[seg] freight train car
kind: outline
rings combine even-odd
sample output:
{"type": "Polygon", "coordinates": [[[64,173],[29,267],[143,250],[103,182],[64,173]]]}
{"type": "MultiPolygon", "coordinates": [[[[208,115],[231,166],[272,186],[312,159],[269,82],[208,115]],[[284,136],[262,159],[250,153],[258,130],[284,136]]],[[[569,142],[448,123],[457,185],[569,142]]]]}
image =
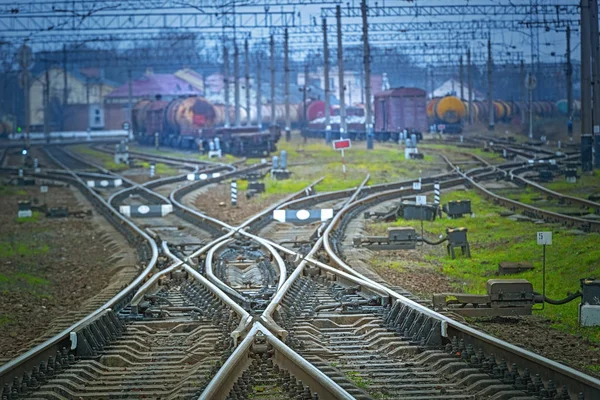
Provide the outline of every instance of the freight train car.
{"type": "Polygon", "coordinates": [[[443,131],[449,133],[458,133],[462,132],[465,117],[467,113],[467,109],[461,100],[455,96],[447,96],[430,100],[427,106],[427,116],[434,125],[443,126],[443,131]]]}
{"type": "Polygon", "coordinates": [[[224,119],[223,115],[224,110],[200,97],[192,97],[177,99],[168,102],[161,100],[159,96],[155,101],[142,100],[133,107],[133,130],[140,143],[154,145],[157,137],[161,145],[185,149],[199,149],[205,151],[209,149],[209,144],[215,137],[219,138],[223,151],[227,153],[245,156],[263,156],[276,150],[276,144],[280,137],[280,133],[275,131],[265,132],[259,132],[258,127],[226,128],[222,126],[224,119]]]}
{"type": "Polygon", "coordinates": [[[427,119],[426,98],[426,91],[416,88],[397,88],[375,94],[374,99],[374,131],[377,140],[398,140],[398,133],[405,129],[409,132],[422,132],[427,131],[428,123],[427,119]]]}

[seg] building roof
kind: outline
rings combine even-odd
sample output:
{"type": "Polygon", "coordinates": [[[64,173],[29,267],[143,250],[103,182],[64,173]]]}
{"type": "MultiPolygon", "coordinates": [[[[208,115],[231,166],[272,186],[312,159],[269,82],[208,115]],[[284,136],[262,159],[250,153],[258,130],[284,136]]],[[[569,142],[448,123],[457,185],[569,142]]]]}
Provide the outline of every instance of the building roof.
{"type": "MultiPolygon", "coordinates": [[[[439,87],[433,91],[433,97],[443,97],[449,95],[460,96],[460,83],[454,79],[450,79],[445,82],[439,87]]],[[[473,88],[473,100],[484,100],[486,97],[476,90],[473,88]]],[[[469,99],[469,93],[467,84],[464,87],[464,93],[465,99],[469,99]]]]}
{"type": "MultiPolygon", "coordinates": [[[[132,97],[150,97],[154,98],[156,95],[169,96],[202,95],[202,92],[186,81],[171,74],[146,74],[140,78],[132,81],[132,97]]],[[[115,98],[128,97],[129,93],[129,85],[126,83],[107,95],[107,98],[115,98]]]]}
{"type": "Polygon", "coordinates": [[[174,75],[179,78],[189,83],[196,89],[204,92],[204,79],[202,75],[193,70],[188,68],[183,68],[185,69],[178,70],[174,75]]]}

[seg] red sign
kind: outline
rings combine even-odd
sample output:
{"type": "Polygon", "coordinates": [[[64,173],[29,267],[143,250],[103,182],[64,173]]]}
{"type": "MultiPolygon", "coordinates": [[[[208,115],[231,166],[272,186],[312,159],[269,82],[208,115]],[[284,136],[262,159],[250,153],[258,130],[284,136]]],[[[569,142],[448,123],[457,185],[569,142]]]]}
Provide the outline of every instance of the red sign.
{"type": "Polygon", "coordinates": [[[333,141],[333,148],[336,150],[341,150],[351,148],[351,140],[349,139],[339,139],[341,140],[337,140],[333,141]]]}

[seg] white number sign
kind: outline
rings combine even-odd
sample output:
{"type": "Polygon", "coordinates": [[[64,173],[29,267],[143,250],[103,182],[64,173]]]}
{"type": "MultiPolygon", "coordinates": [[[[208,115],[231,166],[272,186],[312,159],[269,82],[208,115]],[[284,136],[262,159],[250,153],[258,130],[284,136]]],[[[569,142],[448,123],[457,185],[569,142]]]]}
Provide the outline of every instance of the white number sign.
{"type": "Polygon", "coordinates": [[[537,244],[540,245],[551,245],[552,243],[552,232],[537,232],[537,244]]]}
{"type": "Polygon", "coordinates": [[[413,182],[413,190],[421,190],[421,182],[413,182]]]}

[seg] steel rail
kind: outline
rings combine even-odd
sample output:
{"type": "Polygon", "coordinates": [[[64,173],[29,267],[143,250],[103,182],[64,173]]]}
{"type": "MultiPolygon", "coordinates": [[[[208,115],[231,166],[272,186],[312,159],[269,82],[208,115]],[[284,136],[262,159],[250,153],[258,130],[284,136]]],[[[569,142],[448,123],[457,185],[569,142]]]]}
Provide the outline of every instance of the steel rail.
{"type": "MultiPolygon", "coordinates": [[[[555,384],[561,386],[566,385],[575,396],[580,392],[584,393],[585,398],[600,398],[600,380],[557,362],[479,331],[432,310],[401,295],[386,287],[373,282],[378,287],[383,289],[396,300],[421,313],[441,321],[441,333],[443,337],[456,336],[477,347],[481,347],[496,353],[500,352],[509,364],[514,362],[522,368],[527,367],[533,374],[537,373],[546,378],[553,380],[555,384]]],[[[327,252],[334,264],[356,276],[361,277],[362,275],[357,273],[334,252],[329,245],[327,252]]],[[[333,227],[342,217],[346,213],[356,206],[369,200],[369,198],[364,198],[350,205],[335,216],[340,219],[331,222],[328,228],[333,227]]],[[[468,176],[462,174],[464,179],[472,181],[468,176]]],[[[369,278],[364,280],[372,282],[369,278]]],[[[370,198],[379,196],[375,195],[370,198]]]]}
{"type": "MultiPolygon", "coordinates": [[[[487,199],[492,201],[512,210],[518,209],[529,212],[536,216],[541,216],[541,218],[549,222],[557,222],[569,226],[576,226],[585,231],[600,232],[600,221],[588,220],[582,218],[574,217],[546,210],[497,195],[476,182],[474,178],[469,176],[457,170],[457,173],[464,177],[466,181],[472,185],[476,191],[483,195],[487,199]]],[[[451,168],[453,165],[448,159],[442,156],[446,161],[451,168]]]]}
{"type": "Polygon", "coordinates": [[[155,241],[134,224],[124,217],[98,194],[94,191],[87,187],[86,183],[74,172],[68,168],[56,158],[46,151],[47,156],[51,159],[58,165],[71,172],[72,178],[89,191],[90,195],[94,197],[97,201],[108,209],[113,215],[119,219],[149,245],[152,252],[151,257],[146,266],[138,276],[126,287],[96,310],[49,339],[13,359],[0,367],[0,384],[3,385],[12,381],[13,376],[17,375],[24,370],[32,368],[35,365],[39,364],[39,358],[48,355],[52,355],[56,353],[56,346],[68,339],[71,333],[100,316],[105,311],[112,308],[118,303],[128,296],[155,268],[158,257],[158,248],[155,241]],[[7,379],[5,378],[10,374],[12,375],[7,379]]]}
{"type": "Polygon", "coordinates": [[[537,183],[529,180],[522,176],[518,175],[514,172],[516,170],[512,170],[509,172],[510,180],[520,182],[539,191],[568,204],[576,204],[580,206],[585,207],[593,208],[596,213],[600,212],[600,203],[599,203],[581,198],[567,195],[549,189],[544,186],[537,183]]]}
{"type": "Polygon", "coordinates": [[[166,245],[164,244],[163,249],[167,256],[177,263],[181,263],[186,272],[192,276],[228,306],[237,314],[240,316],[240,322],[238,326],[230,335],[234,341],[234,346],[236,346],[241,335],[252,321],[252,316],[245,310],[195,269],[172,254],[166,245]]]}
{"type": "MultiPolygon", "coordinates": [[[[275,294],[270,303],[264,311],[260,318],[269,325],[275,327],[275,328],[280,336],[285,338],[287,336],[287,332],[276,323],[273,318],[273,313],[280,307],[280,303],[295,281],[300,275],[304,269],[307,263],[307,258],[311,258],[319,252],[324,241],[324,236],[321,236],[313,246],[308,253],[292,273],[289,278],[284,284],[279,291],[275,294]]],[[[350,199],[356,199],[368,181],[370,177],[368,174],[367,176],[360,186],[356,188],[350,199]]],[[[332,224],[336,217],[328,223],[328,228],[332,224]]]]}
{"type": "MultiPolygon", "coordinates": [[[[202,215],[202,218],[210,218],[217,223],[221,223],[224,229],[229,229],[229,232],[212,242],[212,248],[208,251],[205,263],[205,272],[209,280],[219,287],[223,291],[228,293],[240,301],[246,301],[246,298],[220,280],[213,272],[212,267],[212,260],[214,252],[223,245],[233,241],[232,237],[238,232],[242,232],[246,228],[260,219],[265,217],[270,214],[273,210],[289,202],[294,200],[299,196],[305,195],[307,189],[313,187],[323,180],[321,178],[306,187],[306,188],[287,197],[281,201],[263,211],[256,214],[245,221],[237,227],[234,227],[195,211],[198,215],[202,215]]],[[[281,265],[281,271],[279,281],[278,288],[282,286],[287,274],[283,260],[279,255],[275,256],[276,252],[273,249],[272,254],[277,258],[277,262],[281,265]]],[[[268,249],[272,249],[269,243],[259,237],[253,239],[268,249]]],[[[188,257],[188,259],[196,258],[199,254],[196,252],[188,257]]]]}
{"type": "Polygon", "coordinates": [[[273,347],[275,351],[274,362],[283,368],[288,370],[296,377],[300,379],[319,395],[319,399],[326,400],[336,399],[345,400],[353,400],[354,398],[330,378],[282,342],[263,325],[259,322],[255,322],[245,338],[219,370],[200,396],[198,400],[224,400],[237,380],[250,363],[249,352],[259,331],[273,347]]]}

